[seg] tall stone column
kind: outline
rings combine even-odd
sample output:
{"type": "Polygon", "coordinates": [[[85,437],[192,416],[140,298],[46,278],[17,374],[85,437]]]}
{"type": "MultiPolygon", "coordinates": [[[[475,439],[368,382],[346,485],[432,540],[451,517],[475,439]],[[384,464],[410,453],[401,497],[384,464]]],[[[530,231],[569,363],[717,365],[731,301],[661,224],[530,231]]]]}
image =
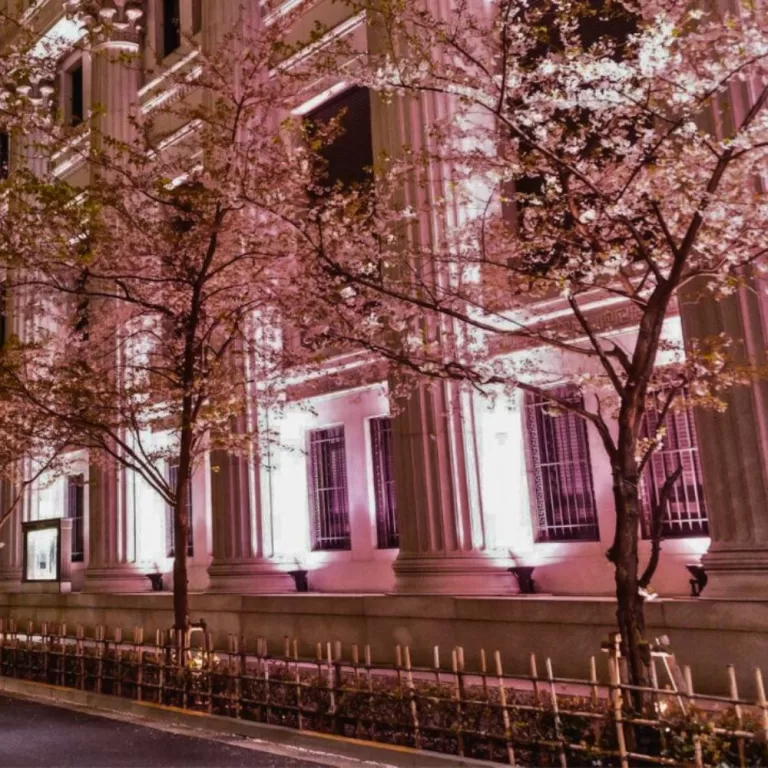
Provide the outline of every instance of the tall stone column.
{"type": "MultiPolygon", "coordinates": [[[[211,456],[211,479],[213,559],[209,568],[210,590],[215,592],[264,593],[294,591],[294,584],[287,571],[296,566],[275,557],[272,544],[271,474],[261,457],[247,458],[230,454],[224,451],[214,451],[211,456]]],[[[260,0],[247,0],[243,2],[203,2],[202,48],[207,55],[215,55],[228,33],[237,29],[247,38],[248,30],[257,28],[261,14],[260,0]]],[[[249,413],[255,410],[255,392],[246,397],[249,413]]],[[[238,60],[238,52],[233,50],[231,54],[233,63],[238,60]]],[[[246,41],[234,40],[234,48],[246,41]]],[[[213,96],[206,93],[206,103],[213,96]]]]}
{"type": "MultiPolygon", "coordinates": [[[[516,580],[507,570],[514,563],[503,553],[492,551],[487,541],[483,513],[472,399],[454,382],[424,382],[400,405],[394,420],[393,441],[400,551],[394,563],[395,592],[415,594],[507,594],[518,592],[516,580]]],[[[374,155],[384,150],[391,156],[398,157],[408,145],[417,157],[421,150],[430,150],[429,126],[449,117],[453,109],[449,96],[426,93],[385,102],[372,93],[372,116],[374,155]]],[[[445,211],[450,220],[432,222],[424,215],[409,234],[417,248],[427,252],[429,242],[446,234],[433,232],[432,226],[459,227],[473,212],[458,205],[445,211]]],[[[451,194],[444,182],[415,179],[402,190],[404,204],[422,211],[426,198],[441,199],[451,194]]],[[[389,43],[374,25],[368,27],[368,48],[376,54],[389,43]]],[[[436,264],[424,265],[418,258],[409,268],[416,275],[423,269],[424,280],[450,278],[445,275],[430,275],[430,271],[441,267],[436,264]]],[[[427,0],[430,11],[447,19],[451,13],[450,4],[427,0]]],[[[444,329],[432,327],[425,329],[432,339],[440,340],[444,329]]]]}
{"type": "MultiPolygon", "coordinates": [[[[75,1],[69,3],[69,10],[80,14],[93,33],[91,95],[93,114],[91,121],[91,139],[96,149],[102,148],[104,137],[128,143],[132,138],[134,129],[129,119],[137,109],[141,75],[139,53],[140,25],[143,15],[143,3],[132,0],[101,0],[86,3],[75,1]]],[[[91,463],[89,470],[89,530],[87,564],[84,589],[88,591],[111,592],[145,591],[151,586],[137,567],[136,530],[133,505],[127,503],[126,484],[126,470],[115,461],[100,459],[91,463]]],[[[100,182],[94,172],[90,183],[100,182]]]]}
{"type": "Polygon", "coordinates": [[[471,397],[461,393],[456,383],[423,383],[408,399],[395,419],[393,453],[395,465],[400,551],[394,564],[396,592],[430,594],[509,594],[517,591],[515,579],[505,570],[512,564],[507,557],[487,551],[483,519],[471,397]]]}
{"type": "MultiPolygon", "coordinates": [[[[22,577],[22,552],[23,540],[21,524],[24,519],[24,509],[29,501],[32,488],[23,486],[23,480],[28,471],[29,459],[20,457],[12,475],[0,481],[0,592],[19,591],[22,577]]],[[[49,82],[39,81],[25,87],[31,113],[29,123],[11,134],[10,173],[24,168],[42,180],[49,170],[49,157],[45,149],[46,137],[45,127],[52,110],[50,99],[54,89],[49,82]]],[[[12,293],[6,292],[3,297],[6,335],[14,334],[21,339],[27,340],[29,336],[28,321],[33,310],[23,289],[12,293]]]]}
{"type": "MultiPolygon", "coordinates": [[[[751,386],[734,388],[726,396],[728,407],[724,413],[697,411],[695,415],[711,539],[709,550],[701,559],[710,579],[703,596],[715,598],[768,598],[768,381],[754,381],[751,386]]],[[[680,303],[686,338],[695,339],[724,332],[734,340],[733,355],[763,366],[768,362],[768,302],[763,294],[743,287],[735,296],[716,302],[708,297],[685,299],[680,303]]]]}

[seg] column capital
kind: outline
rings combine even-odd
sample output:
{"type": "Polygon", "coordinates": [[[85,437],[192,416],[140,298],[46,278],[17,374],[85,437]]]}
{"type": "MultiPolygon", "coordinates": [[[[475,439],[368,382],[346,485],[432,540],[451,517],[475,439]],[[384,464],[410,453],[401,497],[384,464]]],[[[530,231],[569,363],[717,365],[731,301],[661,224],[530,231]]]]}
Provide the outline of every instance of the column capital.
{"type": "Polygon", "coordinates": [[[68,15],[79,18],[89,30],[96,40],[98,45],[113,43],[126,43],[137,47],[142,29],[141,24],[144,14],[144,3],[140,0],[66,0],[65,7],[68,15]]]}

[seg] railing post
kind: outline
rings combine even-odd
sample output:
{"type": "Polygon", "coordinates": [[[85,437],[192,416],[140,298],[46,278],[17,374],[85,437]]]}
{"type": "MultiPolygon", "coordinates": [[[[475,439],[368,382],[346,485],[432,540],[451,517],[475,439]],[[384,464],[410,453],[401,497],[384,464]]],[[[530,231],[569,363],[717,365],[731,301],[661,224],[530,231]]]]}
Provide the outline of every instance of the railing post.
{"type": "Polygon", "coordinates": [[[623,719],[623,700],[620,668],[619,664],[620,656],[620,635],[614,635],[613,643],[609,651],[609,664],[612,704],[612,712],[616,730],[621,768],[629,768],[628,756],[625,737],[623,719]]]}

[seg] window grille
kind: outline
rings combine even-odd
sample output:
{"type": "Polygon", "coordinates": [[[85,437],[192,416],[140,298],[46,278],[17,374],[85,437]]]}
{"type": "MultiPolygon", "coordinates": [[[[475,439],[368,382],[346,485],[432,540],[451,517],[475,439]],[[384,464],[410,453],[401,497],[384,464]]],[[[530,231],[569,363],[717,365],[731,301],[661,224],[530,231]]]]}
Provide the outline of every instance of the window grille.
{"type": "MultiPolygon", "coordinates": [[[[192,506],[192,487],[190,478],[187,483],[187,491],[185,505],[188,520],[187,535],[187,556],[192,557],[194,553],[193,543],[192,506]]],[[[175,554],[174,529],[174,508],[167,504],[166,511],[166,542],[167,556],[172,558],[175,554]]],[[[178,463],[169,464],[168,471],[168,481],[169,485],[172,489],[176,489],[178,481],[178,471],[179,467],[178,463]]]]}
{"type": "Polygon", "coordinates": [[[340,426],[310,431],[309,437],[310,501],[312,546],[313,550],[342,550],[351,548],[348,502],[348,494],[346,470],[344,428],[340,426]]]}
{"type": "Polygon", "coordinates": [[[72,545],[71,558],[72,562],[84,562],[84,485],[85,481],[83,474],[67,476],[67,502],[66,515],[72,522],[72,545]]]}
{"type": "Polygon", "coordinates": [[[399,537],[396,513],[396,504],[392,446],[392,421],[390,417],[378,417],[370,420],[370,427],[376,511],[377,546],[381,549],[390,549],[399,547],[399,537]]]}
{"type": "MultiPolygon", "coordinates": [[[[690,408],[684,407],[676,410],[669,410],[664,419],[665,434],[662,439],[662,445],[649,458],[643,473],[642,492],[643,511],[642,520],[642,533],[644,538],[651,538],[651,502],[658,501],[665,479],[681,465],[682,473],[671,489],[661,530],[662,536],[679,538],[708,535],[708,523],[694,419],[690,408]]],[[[652,439],[659,427],[659,411],[652,404],[645,412],[641,432],[643,437],[652,439]]],[[[684,399],[686,395],[678,395],[684,399]]]]}
{"type": "MultiPolygon", "coordinates": [[[[539,395],[526,395],[525,406],[530,469],[533,480],[536,509],[536,541],[598,540],[599,536],[586,422],[574,413],[558,410],[550,401],[539,395]]],[[[574,388],[561,388],[552,392],[558,396],[582,403],[582,396],[574,388]]]]}

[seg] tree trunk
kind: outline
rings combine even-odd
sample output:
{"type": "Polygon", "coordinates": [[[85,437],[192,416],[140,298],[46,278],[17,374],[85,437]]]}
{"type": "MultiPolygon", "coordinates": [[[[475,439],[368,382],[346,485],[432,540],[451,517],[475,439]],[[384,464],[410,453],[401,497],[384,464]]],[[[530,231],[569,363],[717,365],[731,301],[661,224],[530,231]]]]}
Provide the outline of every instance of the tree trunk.
{"type": "MultiPolygon", "coordinates": [[[[187,561],[187,542],[189,526],[187,498],[191,471],[191,431],[186,423],[187,428],[182,428],[180,439],[179,462],[175,493],[174,522],[174,625],[177,630],[185,631],[190,627],[187,561]]],[[[185,416],[188,404],[184,403],[182,421],[188,422],[185,416]]]]}
{"type": "MultiPolygon", "coordinates": [[[[619,466],[613,469],[613,486],[616,509],[616,535],[610,556],[615,566],[615,574],[617,605],[617,619],[622,641],[622,652],[627,660],[630,685],[645,685],[647,676],[647,666],[643,598],[639,593],[639,564],[638,545],[640,504],[637,472],[628,473],[619,466]]],[[[634,704],[638,706],[642,697],[637,696],[634,704]]]]}

